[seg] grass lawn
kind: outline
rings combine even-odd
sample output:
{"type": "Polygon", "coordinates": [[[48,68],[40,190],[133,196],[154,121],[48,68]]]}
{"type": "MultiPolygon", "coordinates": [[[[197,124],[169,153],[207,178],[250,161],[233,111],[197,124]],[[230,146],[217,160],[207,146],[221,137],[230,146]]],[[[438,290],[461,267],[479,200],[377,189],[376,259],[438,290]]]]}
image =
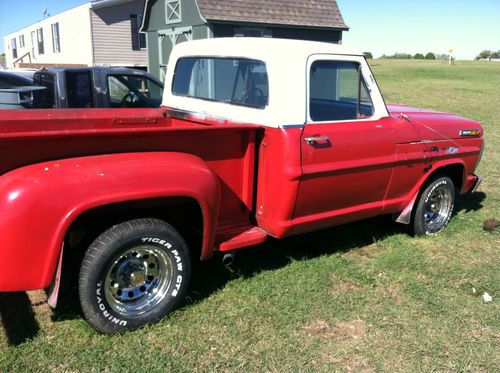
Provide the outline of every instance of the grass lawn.
{"type": "Polygon", "coordinates": [[[3,326],[0,333],[0,371],[164,371],[325,371],[496,371],[500,365],[499,268],[500,229],[486,233],[482,228],[483,220],[491,218],[500,219],[500,63],[474,62],[458,62],[453,67],[439,61],[412,61],[372,60],[371,64],[387,102],[406,104],[452,112],[481,121],[484,126],[487,145],[478,173],[486,176],[479,192],[458,199],[456,214],[445,231],[434,237],[414,238],[407,234],[404,226],[393,224],[390,217],[381,217],[242,250],[234,269],[226,270],[216,260],[201,266],[193,280],[189,297],[181,308],[157,324],[132,333],[114,336],[97,335],[83,320],[75,307],[67,307],[54,313],[45,305],[43,292],[0,294],[0,310],[3,326]],[[487,292],[493,296],[493,302],[484,303],[482,293],[487,292]]]}

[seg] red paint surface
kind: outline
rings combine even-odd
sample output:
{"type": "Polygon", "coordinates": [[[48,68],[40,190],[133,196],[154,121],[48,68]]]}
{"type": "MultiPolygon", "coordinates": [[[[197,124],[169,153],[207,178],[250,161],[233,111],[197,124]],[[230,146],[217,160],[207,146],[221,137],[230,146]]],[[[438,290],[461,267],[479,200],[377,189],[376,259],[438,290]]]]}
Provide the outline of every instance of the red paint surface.
{"type": "Polygon", "coordinates": [[[103,109],[0,111],[0,291],[26,290],[47,287],[53,277],[63,240],[69,226],[78,216],[92,208],[125,201],[180,196],[192,198],[200,205],[204,220],[202,259],[210,258],[213,249],[230,250],[264,241],[267,235],[282,237],[380,214],[402,211],[431,174],[442,167],[459,164],[463,169],[463,193],[475,183],[474,169],[483,139],[459,137],[459,129],[481,129],[479,123],[448,114],[420,110],[390,104],[391,117],[375,121],[314,124],[284,130],[171,112],[167,116],[167,109],[103,109]],[[305,138],[312,136],[329,136],[330,144],[307,145],[305,138]],[[401,111],[409,116],[408,120],[400,116],[401,111]]]}

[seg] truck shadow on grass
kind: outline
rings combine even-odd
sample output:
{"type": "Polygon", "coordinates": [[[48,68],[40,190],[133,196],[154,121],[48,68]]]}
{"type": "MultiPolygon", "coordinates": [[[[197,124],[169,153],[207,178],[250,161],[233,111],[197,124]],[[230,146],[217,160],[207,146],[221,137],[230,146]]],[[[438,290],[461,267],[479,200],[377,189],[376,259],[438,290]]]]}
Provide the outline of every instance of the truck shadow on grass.
{"type": "Polygon", "coordinates": [[[37,335],[40,329],[40,325],[36,319],[31,300],[26,292],[15,292],[11,293],[0,293],[0,317],[5,333],[8,345],[18,345],[31,339],[37,335]]]}
{"type": "MultiPolygon", "coordinates": [[[[193,272],[190,289],[181,307],[186,307],[201,301],[222,288],[230,281],[241,277],[246,278],[251,277],[260,272],[282,268],[295,260],[305,260],[314,258],[324,255],[348,251],[366,246],[390,236],[398,234],[410,234],[407,226],[394,223],[390,216],[381,216],[340,226],[278,240],[271,239],[263,244],[243,249],[237,252],[235,263],[230,269],[225,267],[221,263],[222,255],[216,255],[214,259],[206,263],[197,264],[193,272]]],[[[18,345],[36,337],[40,331],[40,326],[35,317],[33,306],[26,292],[0,293],[0,317],[9,345],[18,345]]],[[[53,310],[51,318],[53,322],[82,318],[77,293],[77,283],[63,278],[63,285],[66,281],[65,289],[60,295],[60,304],[57,309],[53,310]]],[[[455,213],[477,211],[482,208],[486,195],[481,192],[461,196],[457,201],[455,213]]]]}
{"type": "MultiPolygon", "coordinates": [[[[263,271],[279,269],[296,260],[306,260],[330,254],[347,252],[370,245],[387,237],[399,234],[410,235],[410,230],[408,226],[393,222],[392,217],[385,215],[313,232],[278,240],[270,239],[265,243],[236,251],[235,260],[230,269],[224,267],[221,263],[222,255],[218,255],[212,260],[199,266],[195,271],[190,286],[190,291],[183,306],[199,302],[225,286],[231,280],[242,277],[247,278],[263,271]]],[[[479,211],[482,207],[487,195],[481,192],[472,193],[458,197],[454,211],[454,215],[463,212],[479,211]]]]}

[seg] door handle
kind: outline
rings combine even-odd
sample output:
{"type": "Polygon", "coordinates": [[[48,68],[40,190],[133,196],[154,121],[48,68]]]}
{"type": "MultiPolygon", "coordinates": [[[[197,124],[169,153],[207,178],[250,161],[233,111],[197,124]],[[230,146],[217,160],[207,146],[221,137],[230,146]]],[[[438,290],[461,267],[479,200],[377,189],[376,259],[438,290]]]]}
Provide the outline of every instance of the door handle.
{"type": "Polygon", "coordinates": [[[307,137],[304,139],[308,145],[312,145],[317,143],[320,142],[330,142],[329,137],[327,136],[322,136],[318,137],[307,137]]]}

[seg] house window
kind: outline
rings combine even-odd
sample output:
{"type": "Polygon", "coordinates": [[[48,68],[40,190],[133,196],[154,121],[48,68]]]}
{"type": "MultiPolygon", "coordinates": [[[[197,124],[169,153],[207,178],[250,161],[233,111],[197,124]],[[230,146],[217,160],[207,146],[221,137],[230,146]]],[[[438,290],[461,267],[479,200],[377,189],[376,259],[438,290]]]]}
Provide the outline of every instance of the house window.
{"type": "Polygon", "coordinates": [[[59,23],[55,23],[51,25],[52,32],[52,36],[53,52],[55,53],[59,53],[60,51],[60,42],[59,27],[59,23]]]}
{"type": "Polygon", "coordinates": [[[178,23],[182,22],[181,5],[181,1],[179,0],[167,0],[166,3],[166,24],[169,24],[178,23]]]}
{"type": "Polygon", "coordinates": [[[132,14],[134,15],[130,15],[131,26],[132,48],[134,50],[138,50],[146,48],[146,34],[139,31],[142,24],[142,15],[132,14]]]}
{"type": "Polygon", "coordinates": [[[32,31],[31,34],[31,55],[33,59],[35,56],[35,39],[36,39],[35,35],[35,31],[32,31]]]}
{"type": "Polygon", "coordinates": [[[368,90],[361,74],[361,69],[359,63],[347,61],[340,61],[318,60],[311,64],[309,88],[309,108],[310,118],[314,121],[326,121],[351,120],[367,118],[373,116],[373,107],[368,90]]]}
{"type": "Polygon", "coordinates": [[[43,34],[43,30],[42,28],[38,28],[37,31],[37,36],[38,50],[38,54],[44,54],[44,45],[43,34]]]}
{"type": "Polygon", "coordinates": [[[19,38],[19,46],[20,48],[24,48],[25,46],[25,42],[24,35],[20,35],[19,38]]]}
{"type": "Polygon", "coordinates": [[[12,39],[11,40],[12,54],[14,59],[17,59],[18,56],[17,51],[17,46],[16,39],[14,38],[12,39]]]}
{"type": "Polygon", "coordinates": [[[238,28],[234,30],[234,36],[237,37],[265,37],[272,38],[272,31],[268,29],[258,28],[238,28]]]}

